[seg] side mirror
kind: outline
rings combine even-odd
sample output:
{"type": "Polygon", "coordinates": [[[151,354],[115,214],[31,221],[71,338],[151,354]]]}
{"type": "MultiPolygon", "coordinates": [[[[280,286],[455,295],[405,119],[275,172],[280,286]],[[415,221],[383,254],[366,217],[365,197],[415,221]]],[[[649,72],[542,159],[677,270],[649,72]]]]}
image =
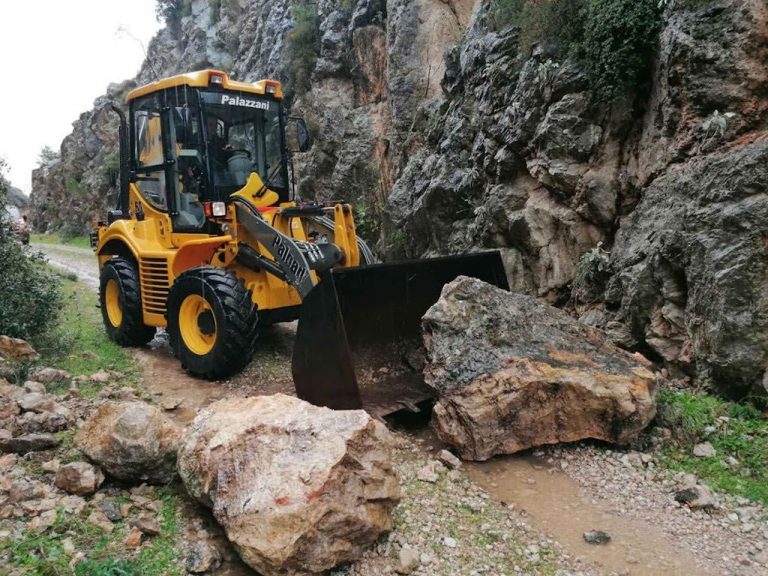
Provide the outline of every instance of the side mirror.
{"type": "Polygon", "coordinates": [[[307,152],[313,146],[313,138],[309,129],[304,119],[300,117],[289,116],[286,131],[286,136],[288,143],[288,147],[291,152],[307,152]]]}

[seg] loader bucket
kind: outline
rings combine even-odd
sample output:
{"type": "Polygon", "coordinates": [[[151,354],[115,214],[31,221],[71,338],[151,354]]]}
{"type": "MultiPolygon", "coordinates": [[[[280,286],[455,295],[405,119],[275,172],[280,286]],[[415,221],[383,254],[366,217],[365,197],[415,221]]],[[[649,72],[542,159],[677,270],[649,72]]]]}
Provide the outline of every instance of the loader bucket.
{"type": "Polygon", "coordinates": [[[311,403],[336,409],[364,408],[379,418],[404,408],[415,410],[416,404],[431,397],[421,373],[424,361],[420,319],[439,298],[444,285],[461,275],[474,277],[508,290],[504,268],[498,251],[453,257],[446,257],[395,264],[378,264],[362,267],[333,270],[325,274],[304,300],[296,337],[292,362],[293,377],[298,396],[311,403]]]}

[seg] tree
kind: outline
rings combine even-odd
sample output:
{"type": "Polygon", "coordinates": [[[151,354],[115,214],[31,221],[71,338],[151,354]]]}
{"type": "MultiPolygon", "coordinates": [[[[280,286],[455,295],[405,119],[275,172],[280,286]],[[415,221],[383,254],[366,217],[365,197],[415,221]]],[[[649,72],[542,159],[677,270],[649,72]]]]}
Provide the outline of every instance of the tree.
{"type": "Polygon", "coordinates": [[[52,162],[60,159],[60,155],[59,152],[53,150],[53,149],[46,145],[41,150],[38,155],[37,162],[39,168],[46,166],[52,162]]]}

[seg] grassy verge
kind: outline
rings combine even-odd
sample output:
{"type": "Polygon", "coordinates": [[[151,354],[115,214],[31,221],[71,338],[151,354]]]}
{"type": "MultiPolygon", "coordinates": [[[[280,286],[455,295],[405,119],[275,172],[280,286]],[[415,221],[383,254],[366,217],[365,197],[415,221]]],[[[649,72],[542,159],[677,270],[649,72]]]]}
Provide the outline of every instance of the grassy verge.
{"type": "Polygon", "coordinates": [[[39,575],[57,575],[74,574],[78,576],[175,576],[184,573],[181,558],[181,537],[178,520],[182,496],[179,488],[167,487],[158,490],[157,497],[163,505],[159,515],[160,534],[150,538],[135,552],[126,548],[123,543],[130,531],[129,518],[116,522],[112,534],[106,534],[80,517],[59,511],[55,524],[47,531],[34,530],[24,532],[23,537],[18,539],[8,539],[0,542],[0,553],[10,565],[20,569],[21,574],[39,575]],[[76,564],[73,570],[70,566],[72,554],[66,550],[70,546],[85,555],[85,560],[76,564]]]}
{"type": "MultiPolygon", "coordinates": [[[[132,380],[137,376],[138,372],[130,351],[120,347],[107,338],[104,329],[97,295],[80,283],[63,276],[61,282],[62,306],[59,325],[53,328],[39,350],[42,356],[40,363],[49,366],[66,370],[74,376],[81,375],[90,375],[100,370],[108,369],[119,371],[132,380]]],[[[85,393],[86,389],[80,388],[85,393]]]]}
{"type": "Polygon", "coordinates": [[[659,418],[662,425],[671,429],[674,438],[663,448],[662,461],[671,469],[695,474],[712,487],[736,495],[743,496],[768,506],[768,420],[756,409],[749,405],[733,403],[702,393],[662,391],[659,397],[659,418]],[[693,446],[701,442],[709,442],[717,452],[713,457],[697,457],[692,454],[693,446]]]}
{"type": "Polygon", "coordinates": [[[39,244],[61,244],[90,249],[90,241],[88,236],[79,236],[63,238],[60,234],[56,233],[50,234],[36,234],[31,234],[31,242],[39,244]]]}

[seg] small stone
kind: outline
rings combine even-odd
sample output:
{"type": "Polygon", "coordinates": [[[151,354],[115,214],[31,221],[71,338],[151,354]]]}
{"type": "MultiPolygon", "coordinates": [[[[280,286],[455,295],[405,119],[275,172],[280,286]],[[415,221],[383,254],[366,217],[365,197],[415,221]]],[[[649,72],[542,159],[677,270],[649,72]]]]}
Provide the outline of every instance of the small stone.
{"type": "Polygon", "coordinates": [[[451,537],[447,536],[443,538],[443,544],[447,547],[452,548],[456,548],[458,544],[457,540],[451,537]]]}
{"type": "Polygon", "coordinates": [[[710,442],[706,442],[695,445],[693,449],[693,455],[699,457],[713,457],[717,454],[715,449],[710,442]]]}
{"type": "Polygon", "coordinates": [[[66,538],[61,541],[62,548],[67,555],[72,556],[75,554],[76,550],[74,542],[71,538],[66,538]]]}
{"type": "Polygon", "coordinates": [[[34,381],[26,381],[23,385],[24,390],[28,392],[33,393],[45,394],[46,390],[45,385],[39,382],[34,381]]]}
{"type": "Polygon", "coordinates": [[[434,461],[427,464],[417,472],[417,479],[424,482],[436,483],[439,478],[439,473],[445,471],[445,467],[438,461],[434,461]]]}
{"type": "Polygon", "coordinates": [[[603,531],[593,530],[583,533],[584,540],[588,543],[597,545],[609,543],[611,540],[611,536],[607,533],[603,531]]]}
{"type": "Polygon", "coordinates": [[[25,454],[30,452],[43,451],[59,446],[60,442],[54,435],[46,433],[34,433],[32,434],[26,434],[12,438],[7,438],[0,436],[0,451],[5,452],[11,452],[19,454],[25,454]]]}
{"type": "Polygon", "coordinates": [[[134,549],[140,547],[143,535],[141,531],[137,528],[133,528],[123,542],[126,547],[134,549]]]}
{"type": "Polygon", "coordinates": [[[414,549],[408,546],[401,547],[398,557],[398,564],[394,571],[400,574],[410,574],[417,568],[420,562],[420,558],[418,552],[414,549]]]}
{"type": "Polygon", "coordinates": [[[67,380],[71,378],[70,374],[65,371],[47,367],[45,368],[37,368],[30,371],[30,379],[46,384],[67,380]]]}
{"type": "Polygon", "coordinates": [[[114,527],[111,521],[107,518],[105,514],[99,510],[95,510],[88,516],[87,520],[89,523],[98,528],[105,533],[110,534],[114,531],[114,527]]]}
{"type": "Polygon", "coordinates": [[[439,461],[443,464],[450,470],[456,470],[461,468],[462,464],[461,460],[449,451],[444,449],[445,450],[441,450],[437,457],[439,461]]]}
{"type": "Polygon", "coordinates": [[[432,563],[433,559],[432,555],[431,555],[427,553],[422,553],[420,556],[419,560],[422,565],[428,565],[432,563]]]}
{"type": "Polygon", "coordinates": [[[62,490],[71,494],[85,496],[93,494],[104,481],[104,476],[100,469],[86,462],[74,462],[61,466],[56,473],[55,485],[62,490]]]}
{"type": "Polygon", "coordinates": [[[185,567],[187,572],[195,574],[208,572],[218,567],[221,563],[221,556],[217,548],[207,541],[203,540],[199,540],[192,543],[189,548],[185,562],[185,567]]]}
{"type": "Polygon", "coordinates": [[[143,533],[149,535],[156,535],[160,533],[161,529],[156,519],[150,516],[144,515],[130,521],[129,524],[138,529],[143,533]]]}
{"type": "Polygon", "coordinates": [[[53,410],[55,403],[51,398],[38,392],[30,392],[17,399],[17,403],[23,411],[30,411],[38,413],[45,412],[49,412],[53,410]]]}
{"type": "Polygon", "coordinates": [[[60,467],[60,463],[59,459],[53,459],[43,463],[41,466],[44,471],[51,473],[56,473],[60,467]]]}
{"type": "Polygon", "coordinates": [[[172,411],[178,408],[182,403],[182,399],[163,399],[161,403],[161,407],[166,411],[172,411]]]}
{"type": "Polygon", "coordinates": [[[93,374],[89,379],[91,382],[98,383],[105,383],[110,382],[111,378],[110,374],[104,371],[100,371],[93,374]]]}
{"type": "Polygon", "coordinates": [[[120,505],[113,501],[109,500],[104,500],[98,504],[98,507],[110,521],[115,522],[122,520],[124,516],[120,505]]]}
{"type": "Polygon", "coordinates": [[[686,505],[690,508],[695,510],[702,509],[714,509],[717,505],[714,495],[708,487],[703,485],[696,485],[676,492],[674,497],[675,501],[686,505]]]}

